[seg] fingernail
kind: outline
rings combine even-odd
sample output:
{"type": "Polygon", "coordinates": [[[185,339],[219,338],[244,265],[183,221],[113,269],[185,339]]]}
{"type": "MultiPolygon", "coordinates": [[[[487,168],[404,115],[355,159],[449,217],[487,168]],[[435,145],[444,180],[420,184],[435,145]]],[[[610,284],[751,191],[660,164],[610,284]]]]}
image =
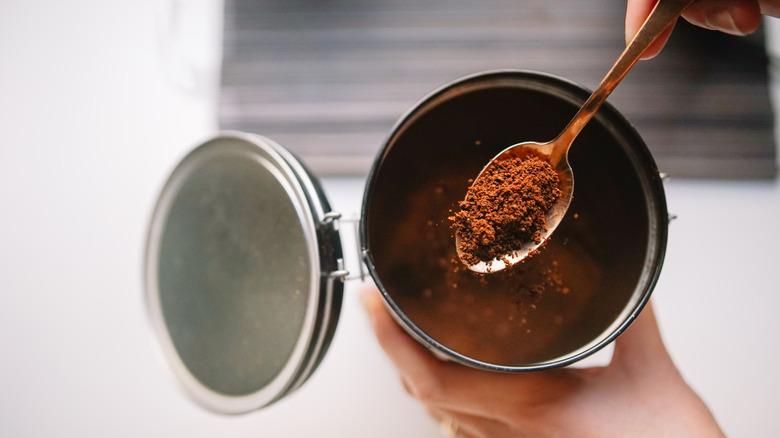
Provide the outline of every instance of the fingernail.
{"type": "Polygon", "coordinates": [[[746,33],[738,27],[735,15],[738,11],[732,8],[724,8],[713,11],[706,16],[706,24],[710,29],[724,32],[729,34],[741,36],[746,33]]]}
{"type": "Polygon", "coordinates": [[[417,394],[413,387],[408,383],[407,379],[402,377],[401,379],[402,385],[404,389],[407,393],[408,394],[413,397],[416,397],[417,394]]]}

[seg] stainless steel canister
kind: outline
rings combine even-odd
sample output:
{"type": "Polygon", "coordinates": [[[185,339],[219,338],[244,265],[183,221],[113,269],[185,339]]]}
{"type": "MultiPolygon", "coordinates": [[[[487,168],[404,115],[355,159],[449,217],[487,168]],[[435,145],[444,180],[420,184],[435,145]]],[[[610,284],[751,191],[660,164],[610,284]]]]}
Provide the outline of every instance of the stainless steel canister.
{"type": "Polygon", "coordinates": [[[442,356],[468,366],[508,372],[534,371],[570,364],[604,347],[628,327],[648,300],[659,275],[666,249],[668,217],[661,177],[651,155],[639,134],[613,106],[605,105],[575,141],[569,155],[575,178],[574,198],[567,215],[542,252],[506,273],[478,275],[462,268],[456,256],[448,219],[483,166],[505,147],[525,140],[544,141],[555,138],[589,95],[589,91],[557,76],[527,71],[495,71],[464,78],[434,91],[400,119],[376,160],[368,179],[362,210],[361,237],[366,263],[398,323],[419,341],[442,356]]]}
{"type": "MultiPolygon", "coordinates": [[[[668,218],[661,178],[648,149],[632,125],[607,103],[571,147],[570,158],[575,177],[574,200],[566,218],[542,251],[506,274],[474,275],[456,261],[449,217],[465,194],[470,179],[500,150],[521,140],[547,141],[559,133],[590,92],[562,78],[530,71],[493,71],[463,78],[432,92],[401,117],[381,150],[368,176],[359,225],[359,247],[354,250],[379,288],[392,315],[408,333],[439,356],[471,367],[504,372],[536,371],[570,364],[606,346],[630,325],[647,302],[661,270],[666,245],[668,218]]],[[[346,271],[339,234],[340,214],[331,210],[316,178],[291,154],[270,139],[253,134],[225,132],[197,147],[176,167],[162,191],[149,230],[145,271],[146,301],[159,353],[184,391],[200,405],[220,413],[241,413],[269,405],[297,389],[315,370],[327,350],[338,320],[346,271]]]]}

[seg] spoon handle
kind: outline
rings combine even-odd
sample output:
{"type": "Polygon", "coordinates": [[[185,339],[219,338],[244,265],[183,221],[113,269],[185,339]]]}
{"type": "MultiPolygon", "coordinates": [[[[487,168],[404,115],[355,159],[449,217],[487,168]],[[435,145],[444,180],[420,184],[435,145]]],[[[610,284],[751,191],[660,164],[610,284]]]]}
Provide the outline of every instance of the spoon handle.
{"type": "Polygon", "coordinates": [[[551,159],[551,163],[557,163],[583,128],[590,120],[614,89],[638,60],[645,51],[658,36],[673,23],[694,0],[659,0],[642,26],[604,78],[559,136],[553,141],[555,145],[551,159]]]}

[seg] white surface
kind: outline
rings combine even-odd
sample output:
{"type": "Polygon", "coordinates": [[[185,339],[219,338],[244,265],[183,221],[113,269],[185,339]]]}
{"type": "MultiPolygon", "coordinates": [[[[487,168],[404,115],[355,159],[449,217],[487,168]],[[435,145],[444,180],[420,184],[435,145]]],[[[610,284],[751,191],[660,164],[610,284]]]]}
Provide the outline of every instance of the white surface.
{"type": "MultiPolygon", "coordinates": [[[[219,31],[209,12],[219,4],[206,0],[185,2],[201,24],[195,34],[188,33],[186,21],[171,40],[159,40],[161,29],[175,28],[165,2],[76,0],[69,2],[7,0],[0,3],[0,207],[0,437],[78,436],[83,437],[212,437],[437,437],[437,429],[405,394],[373,338],[355,293],[360,284],[349,284],[343,317],[329,354],[315,376],[293,396],[264,411],[238,417],[219,417],[194,406],[170,384],[150,349],[141,293],[141,265],[146,225],[156,196],[169,170],[188,149],[215,129],[214,69],[217,47],[205,44],[219,31]]],[[[775,313],[780,306],[776,277],[780,263],[780,187],[774,182],[715,183],[672,181],[667,184],[670,210],[680,216],[672,225],[667,260],[655,297],[664,335],[679,367],[713,410],[730,437],[780,437],[780,426],[774,417],[780,406],[780,380],[773,370],[780,357],[776,335],[780,329],[775,313]]],[[[326,190],[336,208],[348,213],[359,211],[362,180],[326,180],[326,190]]]]}

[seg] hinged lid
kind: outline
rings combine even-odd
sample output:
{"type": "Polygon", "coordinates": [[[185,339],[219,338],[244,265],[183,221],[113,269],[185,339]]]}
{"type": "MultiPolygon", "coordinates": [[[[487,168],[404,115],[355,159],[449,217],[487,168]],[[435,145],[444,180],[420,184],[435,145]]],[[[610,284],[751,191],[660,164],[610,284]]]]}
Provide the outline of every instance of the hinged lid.
{"type": "Polygon", "coordinates": [[[196,148],[181,161],[164,186],[150,224],[145,265],[145,281],[147,305],[159,351],[178,383],[193,400],[210,410],[231,415],[261,408],[287,395],[309,377],[323,357],[335,330],[341,306],[343,285],[329,273],[336,271],[342,250],[337,232],[324,216],[331,211],[318,183],[291,154],[266,138],[238,133],[224,133],[196,148]]]}

